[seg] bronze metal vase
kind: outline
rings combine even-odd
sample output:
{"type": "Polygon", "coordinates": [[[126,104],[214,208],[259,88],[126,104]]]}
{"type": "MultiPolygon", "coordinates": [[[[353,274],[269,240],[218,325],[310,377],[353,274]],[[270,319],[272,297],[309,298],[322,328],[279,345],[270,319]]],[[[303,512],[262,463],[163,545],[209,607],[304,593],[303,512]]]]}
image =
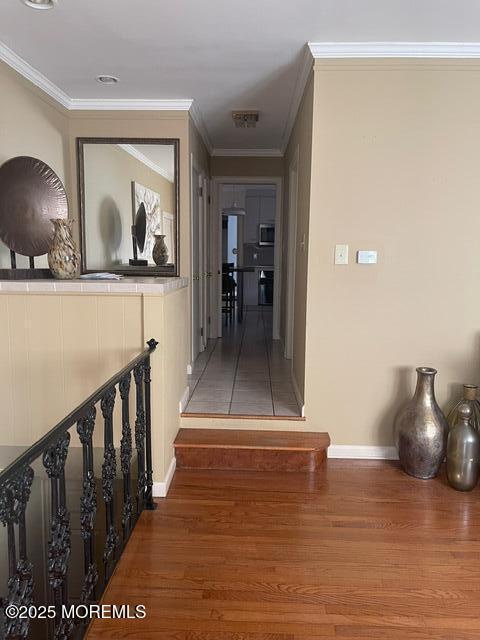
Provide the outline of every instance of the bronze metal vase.
{"type": "Polygon", "coordinates": [[[153,248],[152,255],[154,261],[156,265],[161,266],[166,265],[168,262],[169,253],[168,255],[168,248],[165,242],[165,235],[161,234],[155,234],[155,243],[153,248]]]}
{"type": "Polygon", "coordinates": [[[478,483],[480,456],[480,437],[472,423],[473,412],[471,404],[464,402],[457,408],[458,416],[457,421],[454,427],[449,432],[447,444],[447,477],[450,484],[454,489],[462,491],[472,491],[478,483]]]}
{"type": "Polygon", "coordinates": [[[398,415],[395,424],[395,442],[398,450],[400,463],[405,472],[420,479],[427,479],[435,477],[438,473],[441,464],[445,457],[448,428],[448,424],[435,399],[434,386],[434,379],[437,372],[434,368],[420,367],[417,370],[417,384],[414,396],[398,415]]]}

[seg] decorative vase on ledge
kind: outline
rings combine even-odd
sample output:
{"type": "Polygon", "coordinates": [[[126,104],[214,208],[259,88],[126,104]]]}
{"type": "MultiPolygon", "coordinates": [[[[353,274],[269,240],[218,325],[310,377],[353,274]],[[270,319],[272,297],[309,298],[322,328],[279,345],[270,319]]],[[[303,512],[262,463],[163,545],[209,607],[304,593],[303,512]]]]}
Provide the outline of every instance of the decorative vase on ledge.
{"type": "Polygon", "coordinates": [[[434,380],[437,370],[426,367],[416,368],[417,374],[417,384],[415,393],[412,399],[403,410],[399,413],[395,422],[395,439],[401,465],[405,472],[420,479],[428,479],[436,476],[445,457],[448,428],[448,424],[435,399],[434,386],[434,380]]]}
{"type": "Polygon", "coordinates": [[[155,234],[155,243],[153,248],[152,255],[154,261],[157,266],[163,266],[167,264],[169,255],[168,252],[168,248],[165,242],[165,235],[155,234]]]}
{"type": "Polygon", "coordinates": [[[54,236],[52,244],[48,253],[48,263],[54,277],[58,279],[71,279],[75,277],[78,269],[80,256],[73,239],[72,230],[73,220],[66,218],[51,219],[54,226],[54,236]]]}

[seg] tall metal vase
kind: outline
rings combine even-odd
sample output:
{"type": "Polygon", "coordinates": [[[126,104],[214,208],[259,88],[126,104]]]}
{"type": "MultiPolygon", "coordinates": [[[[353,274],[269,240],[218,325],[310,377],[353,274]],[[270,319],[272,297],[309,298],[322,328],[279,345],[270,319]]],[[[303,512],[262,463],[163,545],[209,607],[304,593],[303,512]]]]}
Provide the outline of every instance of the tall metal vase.
{"type": "Polygon", "coordinates": [[[417,385],[413,398],[398,415],[395,424],[395,439],[401,465],[405,472],[420,479],[427,479],[435,477],[445,456],[448,431],[448,424],[435,399],[434,380],[437,372],[434,368],[421,367],[416,369],[417,373],[417,385]]]}

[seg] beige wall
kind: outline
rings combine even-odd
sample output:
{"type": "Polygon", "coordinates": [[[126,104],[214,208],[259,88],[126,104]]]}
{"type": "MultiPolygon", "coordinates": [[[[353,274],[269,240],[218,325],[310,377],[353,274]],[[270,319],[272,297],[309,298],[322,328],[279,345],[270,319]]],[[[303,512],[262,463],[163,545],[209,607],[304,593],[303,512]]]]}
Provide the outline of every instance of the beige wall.
{"type": "Polygon", "coordinates": [[[85,203],[86,219],[85,223],[86,245],[86,263],[89,269],[103,270],[117,266],[119,261],[123,264],[128,264],[128,259],[132,257],[132,246],[131,227],[133,219],[132,210],[132,180],[160,194],[160,210],[175,214],[175,189],[174,184],[116,145],[84,144],[85,203]]]}
{"type": "MultiPolygon", "coordinates": [[[[146,341],[153,337],[160,343],[152,357],[152,428],[154,480],[162,483],[172,458],[172,443],[180,425],[179,404],[187,385],[186,373],[187,357],[186,327],[187,289],[183,288],[165,296],[98,294],[19,294],[0,294],[0,402],[3,423],[1,445],[29,445],[40,437],[145,348],[146,341]]],[[[117,390],[115,422],[115,438],[118,444],[121,434],[120,398],[117,390]]],[[[131,425],[135,418],[134,384],[132,379],[130,401],[131,425]]],[[[97,406],[97,442],[101,440],[102,430],[100,410],[97,406]]]]}
{"type": "Polygon", "coordinates": [[[156,456],[155,477],[164,478],[174,455],[173,442],[177,434],[180,424],[179,403],[187,386],[186,368],[189,360],[189,350],[188,341],[184,338],[188,335],[189,301],[188,291],[185,287],[164,297],[152,296],[144,296],[143,303],[144,329],[145,341],[154,336],[160,342],[155,353],[156,369],[152,368],[152,420],[162,425],[161,429],[152,430],[153,445],[156,456]]]}
{"type": "Polygon", "coordinates": [[[197,167],[208,177],[210,177],[210,156],[203,140],[191,117],[189,119],[189,151],[192,156],[197,167]]]}
{"type": "Polygon", "coordinates": [[[281,339],[285,340],[287,270],[288,266],[288,247],[289,201],[290,195],[289,170],[294,158],[298,153],[298,163],[297,218],[295,246],[295,262],[294,303],[293,318],[294,322],[293,343],[293,374],[300,396],[304,398],[305,369],[307,286],[308,246],[309,229],[312,149],[312,128],[314,87],[313,73],[307,84],[286,151],[284,160],[285,170],[285,180],[283,230],[282,234],[284,263],[282,282],[282,296],[281,339]],[[301,243],[305,237],[304,251],[301,243]]]}
{"type": "Polygon", "coordinates": [[[211,175],[221,177],[227,176],[234,177],[282,177],[284,170],[283,158],[267,157],[231,157],[214,156],[210,160],[211,175]]]}
{"type": "MultiPolygon", "coordinates": [[[[146,111],[128,112],[102,111],[94,112],[72,111],[70,115],[70,154],[72,170],[71,175],[72,184],[76,184],[77,169],[76,148],[76,137],[113,137],[136,138],[176,138],[180,139],[179,148],[179,163],[180,209],[179,214],[180,244],[180,274],[188,276],[190,269],[190,258],[189,254],[190,236],[189,206],[190,202],[189,173],[189,116],[187,111],[146,111]]],[[[78,219],[78,197],[76,193],[71,213],[72,216],[78,219]]]]}
{"type": "Polygon", "coordinates": [[[430,365],[438,369],[437,394],[442,406],[451,396],[453,387],[463,382],[479,383],[479,304],[478,294],[480,215],[480,186],[478,176],[480,68],[476,62],[362,61],[316,64],[315,85],[307,315],[306,410],[309,423],[330,432],[334,444],[391,445],[393,418],[398,408],[413,392],[415,366],[430,365]],[[377,266],[355,265],[355,252],[360,249],[377,249],[379,258],[377,266]],[[350,265],[335,267],[333,263],[334,243],[350,244],[350,265]]]}
{"type": "MultiPolygon", "coordinates": [[[[69,184],[68,125],[66,111],[1,61],[0,63],[0,165],[12,157],[23,155],[36,157],[47,163],[58,175],[68,190],[69,184]]],[[[0,242],[0,268],[10,268],[10,258],[8,249],[0,242]]],[[[28,258],[17,257],[18,267],[28,267],[28,258]]],[[[46,257],[37,261],[38,266],[46,266],[46,257]]]]}
{"type": "Polygon", "coordinates": [[[2,431],[2,443],[25,445],[31,444],[64,417],[110,377],[143,349],[142,302],[139,296],[68,294],[2,294],[0,296],[0,403],[4,427],[2,431]]]}

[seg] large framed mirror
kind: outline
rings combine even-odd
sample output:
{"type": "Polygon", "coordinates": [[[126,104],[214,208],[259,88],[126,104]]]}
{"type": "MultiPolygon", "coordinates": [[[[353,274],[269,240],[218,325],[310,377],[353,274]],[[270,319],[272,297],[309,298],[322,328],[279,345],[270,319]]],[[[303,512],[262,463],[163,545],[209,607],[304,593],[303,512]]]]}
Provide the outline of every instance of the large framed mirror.
{"type": "Polygon", "coordinates": [[[82,251],[82,273],[105,272],[135,276],[179,276],[179,139],[99,138],[77,138],[77,151],[81,241],[82,251]]]}

